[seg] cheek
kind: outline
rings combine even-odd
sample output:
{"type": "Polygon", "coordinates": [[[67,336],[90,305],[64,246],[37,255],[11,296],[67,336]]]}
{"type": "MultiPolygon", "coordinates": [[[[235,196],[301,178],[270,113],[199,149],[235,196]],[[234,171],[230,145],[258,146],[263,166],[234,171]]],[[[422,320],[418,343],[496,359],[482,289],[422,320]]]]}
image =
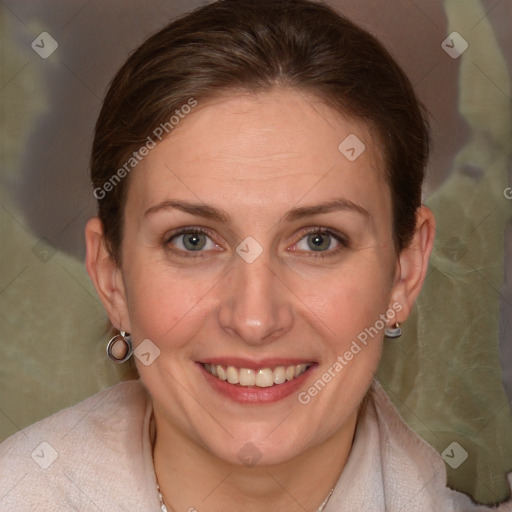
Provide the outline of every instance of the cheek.
{"type": "Polygon", "coordinates": [[[173,271],[157,263],[151,263],[147,261],[132,265],[128,275],[127,283],[128,297],[128,310],[132,327],[132,336],[136,342],[143,339],[148,338],[161,346],[165,343],[171,343],[173,347],[177,348],[187,342],[187,336],[180,335],[186,326],[187,330],[199,329],[201,324],[198,320],[205,315],[205,310],[208,306],[208,293],[212,286],[210,280],[204,276],[184,278],[179,272],[173,271]]]}
{"type": "MultiPolygon", "coordinates": [[[[390,294],[392,283],[391,274],[385,270],[391,265],[391,261],[385,261],[374,251],[370,254],[355,254],[334,272],[311,276],[307,279],[296,279],[293,288],[306,305],[311,317],[316,318],[315,324],[324,331],[325,336],[334,344],[342,345],[354,338],[361,332],[375,325],[381,314],[385,314],[390,305],[390,294]]],[[[379,330],[384,331],[380,321],[378,325],[379,330]]]]}

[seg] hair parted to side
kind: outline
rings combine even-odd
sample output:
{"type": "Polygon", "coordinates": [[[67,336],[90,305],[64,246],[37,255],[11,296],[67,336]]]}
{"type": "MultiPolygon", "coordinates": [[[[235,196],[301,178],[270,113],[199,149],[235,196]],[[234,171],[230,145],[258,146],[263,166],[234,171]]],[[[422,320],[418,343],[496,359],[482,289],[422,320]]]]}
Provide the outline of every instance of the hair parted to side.
{"type": "MultiPolygon", "coordinates": [[[[429,132],[427,116],[404,72],[377,39],[323,3],[306,0],[219,0],[178,18],[145,41],[129,58],[115,76],[106,95],[96,126],[91,159],[91,177],[94,189],[103,187],[130,155],[144,145],[157,127],[169,121],[170,117],[192,98],[200,103],[230,92],[260,92],[283,86],[312,93],[342,114],[364,121],[376,131],[385,165],[386,180],[390,188],[393,207],[393,230],[395,246],[398,252],[409,244],[414,231],[417,209],[421,204],[421,191],[429,150],[429,132]]],[[[108,247],[114,260],[120,264],[123,232],[123,212],[129,180],[127,176],[98,201],[98,214],[103,224],[108,247]]]]}

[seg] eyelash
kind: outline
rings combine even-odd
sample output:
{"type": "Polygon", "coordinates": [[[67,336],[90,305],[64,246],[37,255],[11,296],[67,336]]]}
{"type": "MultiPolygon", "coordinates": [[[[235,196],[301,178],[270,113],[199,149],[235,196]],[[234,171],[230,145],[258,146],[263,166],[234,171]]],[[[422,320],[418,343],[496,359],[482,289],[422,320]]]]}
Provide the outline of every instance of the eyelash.
{"type": "MultiPolygon", "coordinates": [[[[342,234],[326,228],[320,227],[312,227],[302,232],[300,238],[296,241],[294,245],[298,244],[302,240],[309,234],[319,234],[323,235],[327,234],[334,238],[340,245],[339,247],[333,250],[323,251],[306,251],[313,253],[305,257],[319,258],[323,258],[335,256],[342,250],[350,246],[348,238],[342,234]]],[[[170,252],[181,257],[201,258],[208,257],[200,254],[206,251],[184,251],[180,249],[172,249],[171,241],[176,237],[187,234],[205,234],[213,241],[210,231],[203,228],[193,227],[187,227],[176,232],[167,237],[164,244],[170,252]]]]}

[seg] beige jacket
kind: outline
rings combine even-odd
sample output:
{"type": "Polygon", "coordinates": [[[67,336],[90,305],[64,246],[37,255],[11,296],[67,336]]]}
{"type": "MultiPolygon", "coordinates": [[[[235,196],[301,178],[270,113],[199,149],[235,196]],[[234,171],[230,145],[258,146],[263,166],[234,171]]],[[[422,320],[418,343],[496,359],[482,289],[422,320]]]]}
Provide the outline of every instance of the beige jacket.
{"type": "MultiPolygon", "coordinates": [[[[61,411],[15,434],[0,445],[0,511],[24,512],[33,510],[54,512],[75,510],[108,512],[127,511],[160,512],[152,456],[152,441],[154,437],[151,399],[139,379],[120,383],[93,396],[77,405],[61,411]]],[[[447,488],[444,463],[437,452],[406,426],[380,386],[375,381],[369,393],[369,399],[360,417],[353,446],[346,466],[326,507],[324,512],[399,512],[471,512],[494,510],[474,505],[468,497],[447,488]]],[[[498,507],[500,512],[512,511],[512,500],[498,507]]],[[[512,474],[508,475],[512,487],[512,474]]]]}

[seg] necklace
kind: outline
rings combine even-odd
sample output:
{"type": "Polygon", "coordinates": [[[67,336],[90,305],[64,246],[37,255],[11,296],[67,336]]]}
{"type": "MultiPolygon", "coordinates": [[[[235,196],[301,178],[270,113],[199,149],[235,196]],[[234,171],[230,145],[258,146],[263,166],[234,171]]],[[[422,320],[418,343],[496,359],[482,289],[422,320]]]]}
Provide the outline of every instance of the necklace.
{"type": "Polygon", "coordinates": [[[160,502],[160,511],[163,512],[168,512],[166,505],[164,503],[163,497],[160,490],[159,484],[157,484],[156,487],[157,489],[160,502]]]}
{"type": "MultiPolygon", "coordinates": [[[[167,506],[165,505],[163,497],[160,490],[159,484],[157,484],[156,487],[157,489],[160,502],[160,512],[168,512],[167,506]]],[[[318,512],[322,512],[327,504],[334,490],[334,487],[329,493],[327,497],[321,505],[318,510],[318,512]]]]}

